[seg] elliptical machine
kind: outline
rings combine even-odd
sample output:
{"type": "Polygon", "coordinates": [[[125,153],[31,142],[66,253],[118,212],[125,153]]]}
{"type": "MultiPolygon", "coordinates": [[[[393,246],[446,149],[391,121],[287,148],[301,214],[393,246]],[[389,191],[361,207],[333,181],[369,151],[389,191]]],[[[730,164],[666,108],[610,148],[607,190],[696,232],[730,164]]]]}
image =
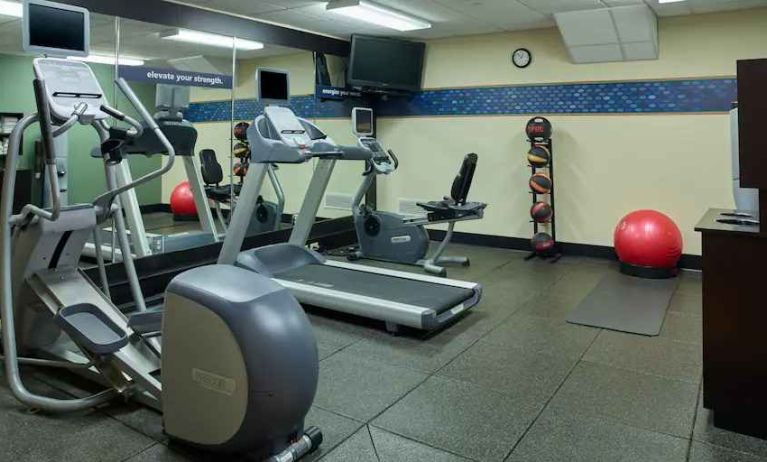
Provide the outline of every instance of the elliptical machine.
{"type": "MultiPolygon", "coordinates": [[[[170,171],[176,154],[173,147],[123,78],[115,82],[141,116],[146,126],[110,106],[92,70],[85,63],[53,58],[34,59],[36,112],[23,118],[11,133],[0,199],[0,310],[5,371],[13,395],[26,406],[48,413],[72,412],[95,407],[116,398],[137,400],[163,412],[164,431],[173,439],[207,450],[250,455],[275,462],[294,461],[317,447],[323,437],[317,428],[304,429],[304,420],[316,392],[318,369],[317,347],[308,319],[294,297],[284,287],[260,275],[229,265],[210,265],[189,270],[175,277],[166,289],[164,310],[147,311],[129,249],[129,242],[118,196],[170,171]],[[108,189],[89,204],[62,206],[58,190],[54,139],[79,125],[92,127],[99,136],[108,189]],[[77,267],[86,241],[91,234],[98,241],[97,224],[114,217],[119,244],[126,256],[123,261],[138,312],[127,317],[111,301],[103,258],[98,257],[101,290],[77,267]],[[52,200],[48,210],[27,204],[18,215],[11,215],[22,133],[37,122],[40,127],[52,200]],[[35,394],[23,384],[19,364],[69,369],[107,386],[104,391],[84,398],[59,399],[35,394]],[[124,144],[150,129],[168,151],[164,166],[127,184],[118,186],[116,170],[123,157],[124,144]]],[[[82,16],[83,36],[88,32],[88,10],[39,0],[27,0],[24,18],[27,31],[31,23],[45,24],[62,10],[82,16]],[[45,15],[32,22],[30,15],[45,15]]],[[[87,50],[66,50],[68,54],[87,54],[87,50]]]]}
{"type": "Polygon", "coordinates": [[[388,175],[397,170],[400,162],[392,150],[386,151],[373,136],[373,110],[368,108],[354,108],[352,112],[353,130],[360,146],[369,149],[373,154],[372,159],[366,162],[366,167],[363,173],[364,179],[353,200],[353,215],[359,248],[346,256],[350,260],[365,258],[421,266],[426,272],[445,277],[447,273],[444,264],[470,265],[468,257],[442,255],[452,238],[456,221],[481,219],[487,204],[479,202],[467,202],[467,197],[472,181],[478,158],[476,154],[467,155],[454,182],[450,197],[446,197],[441,201],[417,203],[427,214],[423,217],[409,217],[395,213],[375,210],[364,204],[364,198],[373,184],[376,175],[388,175]],[[449,228],[434,254],[427,256],[431,239],[424,225],[447,223],[449,228]]]}

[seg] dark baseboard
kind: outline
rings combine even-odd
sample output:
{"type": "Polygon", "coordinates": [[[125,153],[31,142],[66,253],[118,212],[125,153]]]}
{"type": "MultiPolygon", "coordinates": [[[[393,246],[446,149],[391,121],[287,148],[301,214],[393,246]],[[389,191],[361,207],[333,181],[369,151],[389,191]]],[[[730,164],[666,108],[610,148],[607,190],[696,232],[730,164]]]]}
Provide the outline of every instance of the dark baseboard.
{"type": "MultiPolygon", "coordinates": [[[[159,203],[151,204],[142,205],[139,207],[142,214],[158,213],[172,213],[171,209],[169,204],[159,203]]],[[[291,223],[293,218],[293,214],[282,214],[281,223],[291,223]]],[[[197,219],[196,214],[195,216],[185,217],[176,217],[176,221],[196,221],[197,219]]],[[[222,215],[228,219],[230,211],[227,209],[222,209],[222,215]]],[[[215,217],[216,212],[214,208],[211,208],[211,212],[215,217]]],[[[326,220],[325,218],[319,217],[318,216],[317,221],[326,220]]]]}
{"type": "MultiPolygon", "coordinates": [[[[472,245],[501,248],[523,251],[531,251],[529,239],[503,236],[458,232],[454,232],[451,242],[472,245]]],[[[560,249],[565,256],[577,256],[604,259],[618,261],[613,247],[588,244],[559,242],[560,249]]],[[[681,269],[702,270],[702,257],[698,255],[683,254],[678,265],[681,269]]],[[[429,229],[429,234],[432,240],[443,240],[446,231],[429,229]]]]}
{"type": "Polygon", "coordinates": [[[142,214],[157,213],[171,213],[171,209],[169,204],[157,203],[153,204],[140,205],[139,209],[142,214]]]}

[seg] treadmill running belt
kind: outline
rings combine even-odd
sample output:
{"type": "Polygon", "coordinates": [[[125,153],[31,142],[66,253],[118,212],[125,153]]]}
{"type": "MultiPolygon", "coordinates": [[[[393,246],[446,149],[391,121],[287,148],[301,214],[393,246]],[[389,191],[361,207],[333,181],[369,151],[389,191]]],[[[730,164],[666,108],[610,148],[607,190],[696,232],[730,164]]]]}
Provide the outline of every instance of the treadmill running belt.
{"type": "Polygon", "coordinates": [[[336,267],[317,264],[309,264],[274,275],[276,278],[341,291],[346,293],[388,300],[434,310],[438,314],[451,309],[472,297],[474,292],[470,289],[448,286],[378,274],[359,271],[336,267]]]}

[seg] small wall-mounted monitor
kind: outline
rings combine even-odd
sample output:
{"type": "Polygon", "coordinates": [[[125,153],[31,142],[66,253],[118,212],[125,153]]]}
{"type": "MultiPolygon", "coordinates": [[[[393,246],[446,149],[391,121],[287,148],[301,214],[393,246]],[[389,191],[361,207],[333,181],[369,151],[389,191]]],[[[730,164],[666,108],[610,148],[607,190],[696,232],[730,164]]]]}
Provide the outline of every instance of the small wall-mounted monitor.
{"type": "Polygon", "coordinates": [[[90,30],[89,11],[84,8],[42,0],[25,0],[23,14],[23,46],[25,51],[29,53],[42,54],[58,56],[88,56],[90,48],[90,30]]]}
{"type": "Polygon", "coordinates": [[[155,103],[156,109],[162,111],[184,111],[188,109],[190,104],[190,87],[186,86],[182,86],[165,84],[159,84],[156,86],[155,103]]]}
{"type": "Polygon", "coordinates": [[[373,127],[373,110],[369,108],[356,107],[352,109],[352,117],[353,131],[354,135],[360,137],[373,136],[374,132],[373,127]]]}
{"type": "Polygon", "coordinates": [[[256,78],[257,100],[261,102],[265,105],[288,105],[289,101],[289,76],[287,71],[280,70],[259,68],[256,72],[256,78]]]}

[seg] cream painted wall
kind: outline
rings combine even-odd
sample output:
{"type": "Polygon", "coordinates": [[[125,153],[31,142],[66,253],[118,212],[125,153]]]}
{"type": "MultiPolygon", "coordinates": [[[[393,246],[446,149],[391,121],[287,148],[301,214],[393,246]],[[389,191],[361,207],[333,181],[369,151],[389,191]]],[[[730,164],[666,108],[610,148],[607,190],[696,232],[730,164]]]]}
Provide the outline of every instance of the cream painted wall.
{"type": "MultiPolygon", "coordinates": [[[[731,207],[729,173],[729,118],[721,115],[683,115],[671,117],[641,116],[560,116],[555,117],[555,139],[558,234],[561,241],[611,246],[613,227],[626,212],[641,208],[654,208],[672,216],[683,231],[686,253],[700,253],[699,241],[692,228],[707,207],[731,207]],[[606,133],[611,141],[599,141],[606,133]]],[[[527,184],[530,173],[525,157],[527,143],[524,131],[528,116],[499,117],[379,118],[379,133],[385,133],[386,145],[399,154],[400,168],[396,174],[381,179],[379,185],[379,206],[386,210],[397,210],[399,198],[426,200],[439,198],[448,193],[450,185],[464,155],[470,152],[478,152],[480,159],[469,198],[490,203],[483,220],[460,223],[457,230],[473,233],[527,238],[531,233],[528,210],[531,204],[527,184]]]]}
{"type": "MultiPolygon", "coordinates": [[[[638,208],[654,208],[670,214],[683,232],[686,254],[700,254],[700,239],[692,228],[707,207],[731,207],[729,117],[723,114],[585,115],[545,115],[554,123],[559,239],[566,242],[611,245],[613,228],[623,214],[638,208]]],[[[571,64],[557,29],[548,29],[428,41],[423,85],[428,88],[649,79],[665,79],[735,75],[736,59],[767,56],[767,8],[732,13],[666,18],[660,19],[660,60],[627,63],[571,64]],[[510,52],[521,45],[531,50],[535,60],[529,69],[518,70],[510,64],[510,52]]],[[[471,151],[481,156],[470,197],[490,203],[483,221],[460,223],[458,231],[514,237],[530,237],[528,180],[529,171],[525,164],[526,142],[523,128],[529,116],[480,116],[472,117],[435,117],[379,118],[378,138],[397,152],[401,161],[398,173],[380,181],[379,200],[383,209],[396,210],[398,199],[434,199],[446,194],[462,156],[471,151]]]]}
{"type": "Polygon", "coordinates": [[[660,56],[659,60],[574,65],[570,61],[558,30],[554,28],[510,33],[493,34],[428,41],[425,63],[424,88],[433,88],[564,82],[686,78],[694,77],[729,76],[735,75],[735,60],[745,58],[764,57],[767,47],[764,32],[767,27],[767,8],[726,13],[659,18],[660,56]],[[519,47],[526,47],[532,51],[534,58],[532,65],[526,69],[517,69],[510,62],[511,51],[519,47]]]}

